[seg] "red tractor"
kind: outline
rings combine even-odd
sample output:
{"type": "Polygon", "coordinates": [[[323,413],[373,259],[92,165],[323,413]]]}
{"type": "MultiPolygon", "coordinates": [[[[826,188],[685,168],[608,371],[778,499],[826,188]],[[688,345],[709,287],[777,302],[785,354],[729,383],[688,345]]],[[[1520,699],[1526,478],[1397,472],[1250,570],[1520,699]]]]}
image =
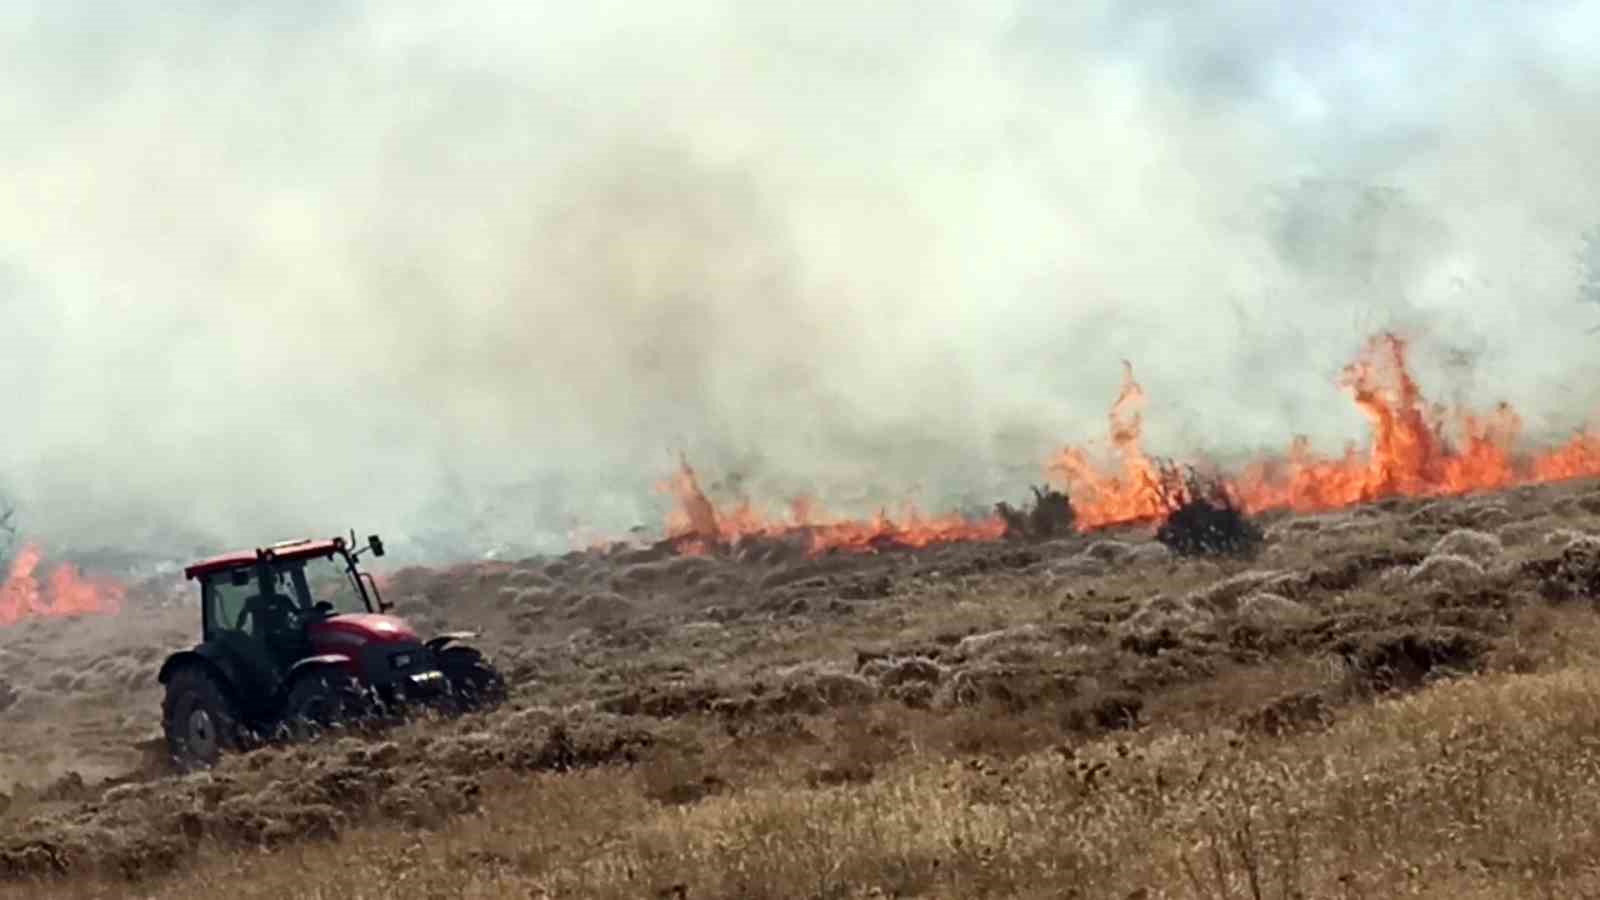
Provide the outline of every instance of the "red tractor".
{"type": "Polygon", "coordinates": [[[380,598],[376,580],[357,566],[361,553],[383,556],[383,544],[376,534],[357,550],[353,534],[349,544],[342,538],[295,541],[207,558],[186,568],[186,578],[200,582],[201,642],[193,648],[170,655],[157,676],[166,691],[162,714],[167,750],[175,764],[184,769],[213,765],[223,752],[242,750],[264,736],[305,737],[343,721],[402,712],[419,704],[458,712],[496,705],[507,695],[504,680],[479,651],[465,643],[474,633],[453,631],[423,641],[406,621],[386,613],[392,607],[380,598]]]}

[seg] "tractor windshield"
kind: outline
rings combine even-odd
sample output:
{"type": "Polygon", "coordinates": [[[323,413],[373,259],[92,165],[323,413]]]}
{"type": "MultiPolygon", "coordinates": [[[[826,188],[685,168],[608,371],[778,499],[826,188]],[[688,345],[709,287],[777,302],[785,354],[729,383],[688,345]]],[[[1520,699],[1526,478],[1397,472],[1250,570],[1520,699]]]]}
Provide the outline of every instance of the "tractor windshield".
{"type": "Polygon", "coordinates": [[[330,604],[332,614],[371,612],[365,595],[346,567],[344,561],[338,556],[279,562],[276,566],[276,577],[280,591],[293,598],[300,609],[309,610],[322,603],[330,604]]]}

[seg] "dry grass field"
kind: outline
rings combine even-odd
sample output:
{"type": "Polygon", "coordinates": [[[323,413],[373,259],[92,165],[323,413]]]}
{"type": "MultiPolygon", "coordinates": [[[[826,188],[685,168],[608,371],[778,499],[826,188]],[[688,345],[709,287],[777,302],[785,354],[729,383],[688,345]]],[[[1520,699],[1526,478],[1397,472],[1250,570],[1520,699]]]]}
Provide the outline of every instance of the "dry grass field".
{"type": "Polygon", "coordinates": [[[1140,528],[1036,542],[977,543],[811,558],[777,540],[703,558],[634,550],[395,573],[387,592],[414,621],[489,629],[495,658],[514,680],[513,701],[495,713],[251,752],[206,773],[178,777],[140,760],[135,746],[158,733],[153,665],[190,627],[191,610],[133,604],[116,619],[24,623],[0,634],[0,897],[1036,898],[1549,897],[1600,896],[1600,489],[1584,481],[1494,495],[1382,503],[1318,516],[1265,518],[1266,545],[1250,559],[1177,559],[1140,528]]]}

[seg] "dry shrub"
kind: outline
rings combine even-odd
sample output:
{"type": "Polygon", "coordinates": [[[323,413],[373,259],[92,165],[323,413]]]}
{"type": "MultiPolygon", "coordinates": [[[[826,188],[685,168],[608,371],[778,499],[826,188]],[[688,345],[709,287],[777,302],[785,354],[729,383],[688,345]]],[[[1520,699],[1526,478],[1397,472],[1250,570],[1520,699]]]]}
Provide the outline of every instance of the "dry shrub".
{"type": "Polygon", "coordinates": [[[961,708],[984,707],[1003,708],[1015,713],[1057,706],[1063,702],[1073,700],[1085,693],[1077,678],[1065,673],[1041,670],[1033,667],[1022,667],[986,663],[956,670],[939,689],[936,703],[943,708],[961,708]]]}
{"type": "Polygon", "coordinates": [[[938,693],[936,684],[924,681],[907,681],[888,686],[884,694],[886,698],[913,709],[928,709],[935,703],[938,693]]]}
{"type": "Polygon", "coordinates": [[[786,550],[779,542],[760,539],[743,538],[736,541],[732,547],[731,560],[740,566],[757,567],[773,567],[797,560],[797,555],[786,550]]]}
{"type": "Polygon", "coordinates": [[[621,568],[610,580],[618,591],[634,591],[663,584],[673,578],[672,559],[652,562],[638,563],[621,568]]]}
{"type": "Polygon", "coordinates": [[[1194,591],[1185,596],[1184,600],[1192,607],[1212,613],[1231,613],[1237,608],[1238,602],[1247,595],[1282,579],[1286,573],[1278,570],[1249,570],[1232,576],[1208,586],[1194,591]]]}
{"type": "Polygon", "coordinates": [[[1064,711],[1063,724],[1069,730],[1087,733],[1137,728],[1141,723],[1140,716],[1145,704],[1144,698],[1134,691],[1093,689],[1081,693],[1068,702],[1064,711]]]}
{"type": "Polygon", "coordinates": [[[1197,606],[1186,598],[1174,598],[1158,595],[1143,602],[1137,611],[1122,623],[1122,647],[1137,653],[1150,655],[1182,645],[1185,637],[1210,631],[1216,618],[1212,612],[1197,606]]]}
{"type": "Polygon", "coordinates": [[[0,848],[0,880],[33,880],[65,874],[73,864],[73,853],[63,845],[48,840],[31,840],[0,848]]]}
{"type": "Polygon", "coordinates": [[[677,637],[692,647],[698,647],[709,641],[718,641],[726,631],[725,625],[710,619],[706,620],[686,622],[676,628],[675,632],[677,637]]]}
{"type": "Polygon", "coordinates": [[[1489,649],[1489,642],[1481,635],[1454,628],[1437,628],[1429,630],[1393,629],[1342,639],[1332,647],[1344,660],[1352,677],[1351,687],[1357,690],[1383,692],[1412,689],[1437,678],[1456,676],[1476,671],[1489,649]]]}
{"type": "Polygon", "coordinates": [[[1099,539],[1091,543],[1083,552],[1083,556],[1105,563],[1116,563],[1127,559],[1133,552],[1133,545],[1129,543],[1112,539],[1099,539]]]}
{"type": "Polygon", "coordinates": [[[1182,469],[1163,462],[1157,487],[1168,513],[1155,533],[1157,540],[1179,556],[1247,556],[1255,553],[1264,542],[1264,533],[1260,526],[1250,521],[1239,507],[1225,481],[1218,477],[1202,475],[1192,467],[1182,469]]]}
{"type": "Polygon", "coordinates": [[[1544,534],[1543,543],[1549,545],[1565,547],[1573,542],[1590,536],[1587,532],[1566,528],[1557,528],[1548,531],[1544,534]]]}
{"type": "Polygon", "coordinates": [[[1551,503],[1549,508],[1552,513],[1559,516],[1568,518],[1586,516],[1586,511],[1578,504],[1578,498],[1572,497],[1562,497],[1551,503]]]}
{"type": "Polygon", "coordinates": [[[1160,543],[1149,542],[1132,545],[1131,551],[1125,559],[1125,563],[1129,566],[1141,566],[1158,564],[1170,561],[1174,558],[1174,553],[1166,546],[1160,543]]]}
{"type": "Polygon", "coordinates": [[[549,575],[534,568],[515,568],[507,576],[507,585],[525,589],[532,588],[551,588],[554,583],[549,575]]]}
{"type": "Polygon", "coordinates": [[[1542,523],[1526,521],[1512,521],[1498,528],[1495,533],[1500,540],[1503,547],[1519,547],[1539,542],[1547,537],[1545,527],[1542,523]]]}
{"type": "Polygon", "coordinates": [[[1418,564],[1407,571],[1406,578],[1414,583],[1432,583],[1454,588],[1467,588],[1482,582],[1485,576],[1485,569],[1472,559],[1460,555],[1435,553],[1428,556],[1418,564]]]}
{"type": "Polygon", "coordinates": [[[1097,577],[1107,574],[1111,565],[1100,559],[1092,557],[1085,553],[1056,562],[1048,570],[1053,577],[1073,580],[1097,577]]]}
{"type": "Polygon", "coordinates": [[[1463,527],[1481,530],[1495,528],[1509,522],[1513,517],[1512,513],[1500,502],[1489,501],[1468,504],[1458,512],[1457,520],[1463,527]]]}
{"type": "Polygon", "coordinates": [[[634,606],[619,594],[612,592],[597,592],[584,595],[569,606],[567,612],[572,619],[592,625],[607,624],[616,624],[627,620],[634,612],[634,606]]]}
{"type": "Polygon", "coordinates": [[[774,705],[779,711],[800,711],[816,714],[829,710],[868,705],[879,698],[878,688],[870,681],[853,673],[833,671],[815,671],[802,675],[792,676],[786,680],[774,705]]]}
{"type": "Polygon", "coordinates": [[[874,679],[886,687],[910,683],[938,684],[946,676],[946,670],[939,663],[925,657],[885,657],[868,660],[860,667],[859,672],[864,677],[874,679]]]}
{"type": "Polygon", "coordinates": [[[625,690],[597,701],[596,706],[600,711],[620,715],[659,718],[674,718],[696,713],[711,711],[728,694],[720,686],[713,684],[656,684],[642,689],[625,690]]]}
{"type": "Polygon", "coordinates": [[[1022,625],[968,636],[961,639],[953,649],[953,657],[959,660],[976,660],[991,657],[1001,653],[1021,650],[1033,651],[1049,640],[1049,633],[1038,624],[1028,623],[1022,625]]]}
{"type": "Polygon", "coordinates": [[[1167,547],[1157,542],[1133,543],[1109,539],[1101,539],[1093,542],[1081,552],[1059,560],[1049,567],[1048,571],[1054,576],[1073,579],[1098,577],[1117,571],[1126,571],[1137,567],[1158,565],[1172,560],[1175,554],[1167,547]]]}
{"type": "Polygon", "coordinates": [[[559,595],[554,589],[547,587],[530,587],[519,590],[514,596],[514,606],[519,608],[544,607],[553,602],[559,595]]]}
{"type": "Polygon", "coordinates": [[[1407,520],[1410,525],[1426,528],[1451,527],[1484,531],[1498,527],[1513,519],[1509,511],[1499,500],[1475,501],[1447,498],[1427,502],[1410,513],[1407,520]]]}
{"type": "Polygon", "coordinates": [[[1060,491],[1046,487],[1031,487],[1034,497],[1032,504],[1020,510],[1003,501],[995,505],[995,512],[1004,521],[1006,537],[1034,540],[1046,540],[1071,532],[1075,521],[1075,511],[1068,496],[1060,491]]]}
{"type": "Polygon", "coordinates": [[[1240,621],[1258,628],[1266,628],[1287,625],[1303,625],[1315,620],[1316,614],[1306,605],[1274,593],[1260,592],[1247,597],[1238,605],[1237,616],[1240,621]]]}
{"type": "Polygon", "coordinates": [[[513,629],[518,635],[526,636],[535,632],[548,614],[548,608],[539,604],[516,608],[512,614],[513,629]]]}
{"type": "Polygon", "coordinates": [[[1458,528],[1447,533],[1434,544],[1430,556],[1457,556],[1471,560],[1481,566],[1489,563],[1502,555],[1504,548],[1502,542],[1497,536],[1478,530],[1466,528],[1458,528]]]}
{"type": "Polygon", "coordinates": [[[713,558],[702,556],[676,556],[669,559],[665,562],[667,574],[672,577],[689,581],[697,577],[703,577],[718,568],[718,564],[713,558]]]}
{"type": "Polygon", "coordinates": [[[1600,537],[1583,535],[1567,541],[1559,557],[1553,560],[1544,560],[1532,562],[1531,569],[1539,579],[1539,589],[1542,595],[1555,602],[1576,599],[1592,599],[1600,597],[1600,537]]]}

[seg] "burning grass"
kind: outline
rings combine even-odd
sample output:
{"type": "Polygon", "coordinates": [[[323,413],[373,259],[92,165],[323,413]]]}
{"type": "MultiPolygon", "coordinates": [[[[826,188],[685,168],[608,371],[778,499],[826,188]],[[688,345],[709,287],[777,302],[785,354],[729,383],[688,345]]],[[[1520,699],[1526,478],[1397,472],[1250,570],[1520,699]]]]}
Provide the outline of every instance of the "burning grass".
{"type": "Polygon", "coordinates": [[[30,617],[60,617],[93,614],[114,614],[120,611],[125,599],[126,587],[112,580],[85,576],[78,568],[68,564],[57,564],[43,580],[37,574],[43,558],[43,551],[36,544],[24,544],[11,559],[6,579],[0,583],[0,627],[9,626],[30,617]]]}
{"type": "MultiPolygon", "coordinates": [[[[1521,447],[1521,419],[1503,402],[1486,414],[1466,409],[1447,410],[1429,403],[1408,367],[1408,342],[1394,333],[1374,335],[1337,381],[1371,422],[1367,450],[1351,445],[1339,458],[1320,455],[1303,436],[1292,439],[1281,455],[1252,462],[1231,475],[1218,475],[1184,494],[1174,540],[1195,552],[1208,552],[1220,533],[1229,547],[1252,542],[1245,517],[1275,511],[1324,512],[1392,498],[1449,497],[1600,475],[1600,437],[1582,430],[1560,445],[1531,451],[1521,447]]],[[[815,497],[791,498],[785,515],[774,515],[742,496],[720,506],[708,497],[687,461],[660,487],[675,501],[667,522],[667,546],[688,553],[704,553],[752,538],[790,538],[813,553],[926,547],[936,543],[997,540],[1018,535],[1048,537],[1071,529],[1084,532],[1135,524],[1173,524],[1175,487],[1161,461],[1148,455],[1142,444],[1144,390],[1125,361],[1123,384],[1108,414],[1109,461],[1078,446],[1065,447],[1044,463],[1050,494],[1037,491],[1035,508],[1028,513],[1000,503],[991,517],[931,516],[911,506],[894,517],[883,511],[865,520],[829,516],[815,497]]],[[[1503,524],[1486,508],[1470,528],[1503,524]]]]}

